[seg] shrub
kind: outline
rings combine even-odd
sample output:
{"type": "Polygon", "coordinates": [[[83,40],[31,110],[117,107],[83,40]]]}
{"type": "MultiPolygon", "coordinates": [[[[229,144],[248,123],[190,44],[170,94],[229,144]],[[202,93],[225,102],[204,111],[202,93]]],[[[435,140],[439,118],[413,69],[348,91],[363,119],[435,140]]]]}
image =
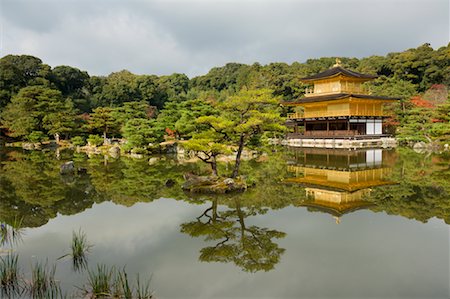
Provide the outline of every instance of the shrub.
{"type": "Polygon", "coordinates": [[[71,137],[71,141],[73,145],[78,146],[82,146],[86,144],[86,143],[85,139],[81,136],[76,136],[72,138],[71,137]]]}
{"type": "Polygon", "coordinates": [[[98,135],[89,135],[88,139],[87,140],[89,144],[94,146],[98,146],[102,145],[104,141],[103,137],[102,137],[98,135]]]}
{"type": "Polygon", "coordinates": [[[34,131],[28,135],[27,138],[30,142],[37,143],[41,143],[43,141],[48,140],[48,136],[43,133],[44,132],[38,131],[34,131]]]}

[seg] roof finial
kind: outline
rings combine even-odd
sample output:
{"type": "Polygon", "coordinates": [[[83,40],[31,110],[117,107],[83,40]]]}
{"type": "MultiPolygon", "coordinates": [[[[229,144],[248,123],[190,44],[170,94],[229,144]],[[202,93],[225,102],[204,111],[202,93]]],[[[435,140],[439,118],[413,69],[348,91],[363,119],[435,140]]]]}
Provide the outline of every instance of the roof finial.
{"type": "Polygon", "coordinates": [[[335,67],[340,67],[341,65],[341,60],[338,58],[336,58],[335,61],[336,63],[332,66],[335,67]]]}
{"type": "Polygon", "coordinates": [[[336,216],[333,216],[333,217],[335,220],[336,224],[340,224],[340,217],[336,216]]]}

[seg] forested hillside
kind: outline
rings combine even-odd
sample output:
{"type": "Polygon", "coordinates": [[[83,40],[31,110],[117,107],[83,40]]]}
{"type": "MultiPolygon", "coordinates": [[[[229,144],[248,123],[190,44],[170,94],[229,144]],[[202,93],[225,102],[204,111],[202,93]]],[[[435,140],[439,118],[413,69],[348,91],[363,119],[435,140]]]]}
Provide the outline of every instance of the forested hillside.
{"type": "MultiPolygon", "coordinates": [[[[298,79],[324,70],[333,66],[336,57],[310,59],[303,63],[295,62],[290,65],[283,63],[272,63],[267,65],[230,63],[210,70],[207,74],[190,79],[185,74],[173,74],[169,76],[137,75],[125,70],[112,73],[107,76],[90,76],[88,72],[69,66],[51,67],[36,57],[24,55],[8,55],[0,59],[0,121],[2,137],[10,140],[38,142],[52,138],[72,139],[74,143],[83,145],[87,138],[91,144],[102,144],[103,138],[122,137],[128,140],[128,148],[143,148],[150,143],[163,141],[164,137],[188,139],[200,130],[201,124],[195,121],[199,116],[218,115],[217,105],[243,90],[270,90],[274,98],[287,101],[302,97],[306,87],[298,79]]],[[[342,65],[346,68],[360,72],[379,75],[378,79],[369,83],[370,90],[375,94],[402,98],[400,102],[390,107],[393,117],[386,123],[388,132],[395,133],[400,140],[449,142],[450,138],[450,104],[448,88],[450,84],[450,45],[435,50],[428,43],[420,47],[384,56],[371,56],[363,59],[340,57],[342,65]]],[[[288,112],[287,108],[279,107],[282,116],[288,112]]]]}

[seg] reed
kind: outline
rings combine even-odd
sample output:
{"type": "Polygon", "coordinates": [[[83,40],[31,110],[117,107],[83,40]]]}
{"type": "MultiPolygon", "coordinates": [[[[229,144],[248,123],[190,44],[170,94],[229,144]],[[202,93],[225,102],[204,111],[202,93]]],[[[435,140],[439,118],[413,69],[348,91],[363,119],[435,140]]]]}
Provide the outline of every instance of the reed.
{"type": "Polygon", "coordinates": [[[92,247],[87,240],[86,234],[80,230],[80,231],[72,233],[71,253],[73,260],[73,267],[75,271],[84,270],[87,266],[87,255],[92,247]]]}
{"type": "Polygon", "coordinates": [[[119,287],[118,293],[121,298],[128,299],[133,299],[133,294],[132,287],[130,287],[130,283],[128,279],[128,275],[125,270],[125,268],[124,268],[120,271],[118,271],[116,278],[117,284],[119,287]]]}
{"type": "Polygon", "coordinates": [[[115,273],[115,267],[109,268],[105,265],[99,264],[97,267],[96,271],[88,271],[88,289],[84,291],[94,298],[103,297],[112,297],[112,287],[114,282],[112,281],[115,273]]]}
{"type": "Polygon", "coordinates": [[[9,254],[3,257],[0,257],[0,285],[3,287],[7,287],[11,286],[18,285],[19,281],[19,272],[18,259],[18,255],[13,253],[9,253],[9,254]]]}
{"type": "Polygon", "coordinates": [[[28,292],[31,298],[64,298],[65,296],[62,292],[60,288],[59,283],[55,280],[56,266],[48,268],[47,262],[45,263],[36,262],[36,263],[32,265],[32,274],[31,281],[28,286],[28,292]]]}
{"type": "Polygon", "coordinates": [[[137,274],[136,283],[136,299],[149,299],[153,298],[152,292],[150,289],[150,285],[151,279],[143,283],[142,282],[139,274],[137,274]]]}
{"type": "Polygon", "coordinates": [[[150,289],[150,280],[144,283],[137,274],[136,285],[130,282],[128,274],[124,267],[122,270],[116,271],[115,267],[109,268],[105,265],[97,265],[96,271],[88,271],[89,276],[87,286],[84,290],[85,296],[88,298],[104,298],[143,299],[149,299],[154,298],[150,289]]]}
{"type": "Polygon", "coordinates": [[[15,218],[11,224],[9,224],[2,222],[0,224],[0,246],[11,245],[15,245],[22,240],[23,231],[22,226],[22,219],[15,218]]]}
{"type": "Polygon", "coordinates": [[[20,270],[18,264],[18,255],[16,254],[10,253],[4,257],[0,257],[0,292],[1,298],[10,298],[19,297],[23,291],[23,289],[20,284],[20,270]]]}

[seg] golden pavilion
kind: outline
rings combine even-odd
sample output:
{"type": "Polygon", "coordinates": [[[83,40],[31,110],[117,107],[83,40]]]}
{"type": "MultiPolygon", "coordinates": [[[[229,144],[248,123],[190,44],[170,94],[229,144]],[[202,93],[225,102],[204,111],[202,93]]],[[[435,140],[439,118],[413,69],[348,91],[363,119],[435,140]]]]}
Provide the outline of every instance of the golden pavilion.
{"type": "Polygon", "coordinates": [[[392,144],[396,141],[388,135],[383,133],[382,123],[384,118],[388,117],[383,108],[384,104],[394,102],[399,99],[388,97],[371,95],[366,88],[363,83],[374,79],[378,76],[359,73],[343,68],[338,59],[332,68],[312,76],[301,79],[302,82],[313,86],[306,89],[305,96],[293,102],[283,102],[284,106],[293,106],[296,112],[288,114],[286,125],[293,128],[293,132],[289,133],[287,137],[289,145],[308,147],[369,147],[386,143],[392,144]]]}

